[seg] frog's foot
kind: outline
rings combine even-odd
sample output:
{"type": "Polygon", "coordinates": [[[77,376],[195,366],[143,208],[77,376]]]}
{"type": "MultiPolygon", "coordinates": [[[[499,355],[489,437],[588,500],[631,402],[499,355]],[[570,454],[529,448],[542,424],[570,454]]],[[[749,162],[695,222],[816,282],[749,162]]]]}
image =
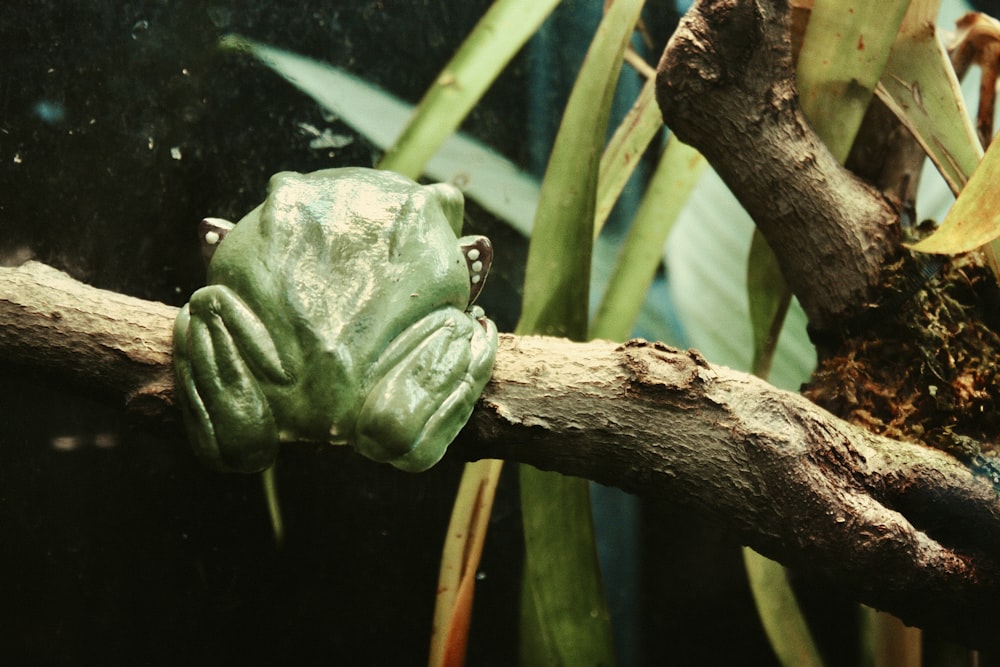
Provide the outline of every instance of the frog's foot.
{"type": "Polygon", "coordinates": [[[495,325],[483,316],[481,321],[456,309],[431,314],[412,326],[395,340],[384,356],[393,361],[375,377],[381,377],[370,390],[358,415],[355,430],[355,445],[360,452],[376,461],[386,461],[403,470],[414,472],[423,471],[437,463],[468,419],[491,373],[496,351],[497,331],[495,325]]]}
{"type": "Polygon", "coordinates": [[[174,332],[174,354],[177,394],[196,455],[210,467],[221,471],[255,472],[265,469],[274,462],[278,449],[278,430],[268,401],[257,376],[279,383],[288,381],[264,327],[239,299],[224,287],[213,285],[197,291],[177,317],[174,332]]]}

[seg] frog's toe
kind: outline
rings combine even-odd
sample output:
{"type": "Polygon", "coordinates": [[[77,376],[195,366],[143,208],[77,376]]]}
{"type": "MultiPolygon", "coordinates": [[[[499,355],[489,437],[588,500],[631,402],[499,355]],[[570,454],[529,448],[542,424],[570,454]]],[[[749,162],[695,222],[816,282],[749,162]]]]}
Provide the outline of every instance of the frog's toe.
{"type": "Polygon", "coordinates": [[[421,472],[430,468],[440,461],[446,452],[448,447],[457,436],[468,420],[480,393],[467,385],[455,392],[428,421],[421,435],[406,453],[389,461],[394,467],[407,472],[421,472]]]}
{"type": "Polygon", "coordinates": [[[241,413],[241,418],[216,423],[212,420],[210,410],[206,408],[202,398],[195,393],[184,395],[182,409],[188,434],[197,458],[208,467],[218,471],[250,473],[262,471],[274,463],[278,453],[279,439],[272,415],[265,405],[244,405],[239,408],[230,403],[226,409],[232,414],[241,413]]]}
{"type": "Polygon", "coordinates": [[[220,459],[222,463],[222,470],[228,472],[255,473],[261,472],[274,464],[278,453],[278,441],[277,437],[241,442],[237,448],[220,448],[220,459]]]}
{"type": "Polygon", "coordinates": [[[469,342],[471,355],[469,373],[471,377],[485,378],[482,383],[484,385],[491,375],[496,356],[498,344],[498,331],[495,323],[485,315],[482,309],[477,306],[472,306],[467,313],[479,326],[474,328],[469,342]]]}

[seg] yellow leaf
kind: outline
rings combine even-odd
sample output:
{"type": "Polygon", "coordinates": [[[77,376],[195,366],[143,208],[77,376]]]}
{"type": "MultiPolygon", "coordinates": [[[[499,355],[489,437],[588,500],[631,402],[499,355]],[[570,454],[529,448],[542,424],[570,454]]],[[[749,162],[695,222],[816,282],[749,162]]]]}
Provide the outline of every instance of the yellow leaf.
{"type": "Polygon", "coordinates": [[[990,242],[1000,237],[1000,153],[997,142],[993,142],[967,182],[937,231],[928,237],[909,247],[920,252],[946,254],[962,253],[990,242]]]}

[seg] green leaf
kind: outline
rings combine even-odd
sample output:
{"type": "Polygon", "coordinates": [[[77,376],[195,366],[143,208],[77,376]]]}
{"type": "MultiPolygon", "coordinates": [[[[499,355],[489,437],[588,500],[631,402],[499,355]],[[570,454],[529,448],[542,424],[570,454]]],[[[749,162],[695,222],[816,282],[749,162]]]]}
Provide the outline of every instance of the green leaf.
{"type": "Polygon", "coordinates": [[[284,547],[285,533],[283,517],[280,506],[280,500],[277,485],[275,466],[277,464],[273,464],[261,473],[261,480],[276,547],[280,549],[284,547]]]}
{"type": "Polygon", "coordinates": [[[542,184],[525,274],[525,296],[517,332],[554,335],[582,341],[587,335],[589,280],[599,161],[616,83],[620,72],[624,49],[629,40],[642,4],[642,0],[619,0],[611,6],[600,25],[572,90],[553,148],[542,184]]]}
{"type": "Polygon", "coordinates": [[[655,100],[655,77],[651,77],[647,81],[634,104],[616,130],[602,156],[599,170],[594,232],[595,237],[598,235],[631,175],[640,162],[642,155],[657,132],[663,125],[662,115],[655,100]]]}
{"type": "Polygon", "coordinates": [[[750,321],[753,333],[753,345],[752,372],[762,378],[768,378],[781,329],[791,301],[791,293],[781,272],[773,252],[762,235],[756,229],[751,242],[747,268],[747,283],[750,321]]]}
{"type": "MultiPolygon", "coordinates": [[[[641,10],[642,0],[617,0],[608,10],[592,42],[572,90],[554,145],[542,186],[526,268],[524,301],[517,333],[557,335],[583,341],[587,333],[589,282],[599,159],[624,52],[641,10]]],[[[521,466],[521,487],[526,556],[522,596],[521,665],[614,664],[613,645],[594,539],[587,481],[521,466]]]]}
{"type": "MultiPolygon", "coordinates": [[[[665,253],[671,299],[682,324],[684,337],[676,343],[696,347],[712,362],[748,372],[752,370],[753,337],[749,313],[747,279],[751,241],[755,227],[749,216],[714,171],[706,169],[670,234],[665,253]]],[[[806,317],[797,301],[793,301],[779,338],[769,381],[777,386],[794,391],[807,379],[815,365],[815,350],[806,333],[806,317]]]]}
{"type": "Polygon", "coordinates": [[[664,244],[680,212],[704,169],[706,162],[696,150],[684,144],[672,135],[652,177],[642,201],[624,241],[614,269],[591,326],[591,337],[613,340],[624,340],[629,336],[643,304],[645,295],[662,260],[664,244]]]}
{"type": "Polygon", "coordinates": [[[380,161],[379,168],[395,171],[415,179],[421,175],[426,164],[448,136],[452,134],[500,73],[556,6],[560,0],[498,0],[493,3],[425,94],[406,128],[380,161]]]}
{"type": "Polygon", "coordinates": [[[521,605],[520,664],[527,666],[570,665],[614,665],[614,655],[609,613],[606,606],[593,533],[588,481],[522,465],[520,478],[526,555],[521,605]]]}
{"type": "Polygon", "coordinates": [[[965,106],[960,87],[947,54],[934,28],[939,1],[914,0],[905,19],[878,88],[878,95],[921,144],[955,194],[960,191],[982,157],[983,152],[965,106]]]}
{"type": "Polygon", "coordinates": [[[486,459],[465,464],[447,531],[440,567],[428,665],[432,667],[461,664],[465,657],[474,596],[475,583],[496,490],[503,462],[498,460],[486,459]]]}
{"type": "Polygon", "coordinates": [[[772,647],[781,665],[799,667],[820,667],[824,664],[807,626],[792,589],[786,570],[782,565],[763,556],[748,548],[743,548],[744,562],[758,612],[767,634],[772,640],[772,647]]]}
{"type": "Polygon", "coordinates": [[[811,123],[840,163],[845,160],[887,61],[897,33],[910,0],[889,0],[881,2],[858,2],[850,0],[817,0],[812,8],[797,66],[797,79],[802,107],[811,123]]]}

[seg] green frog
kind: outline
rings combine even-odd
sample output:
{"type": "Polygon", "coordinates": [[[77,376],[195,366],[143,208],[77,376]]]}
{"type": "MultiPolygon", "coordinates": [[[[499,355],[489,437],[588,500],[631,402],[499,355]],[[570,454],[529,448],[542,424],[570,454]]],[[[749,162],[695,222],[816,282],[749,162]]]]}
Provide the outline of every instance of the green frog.
{"type": "Polygon", "coordinates": [[[217,470],[251,472],[267,469],[276,458],[280,442],[307,441],[349,444],[366,457],[409,471],[423,471],[436,463],[467,420],[491,374],[497,347],[497,328],[474,303],[491,266],[492,248],[486,236],[460,236],[465,202],[460,191],[449,184],[421,185],[392,172],[347,167],[304,174],[285,172],[272,176],[266,201],[237,223],[207,218],[199,228],[208,264],[208,285],[196,291],[177,317],[174,330],[174,360],[178,401],[197,456],[217,470]]]}

